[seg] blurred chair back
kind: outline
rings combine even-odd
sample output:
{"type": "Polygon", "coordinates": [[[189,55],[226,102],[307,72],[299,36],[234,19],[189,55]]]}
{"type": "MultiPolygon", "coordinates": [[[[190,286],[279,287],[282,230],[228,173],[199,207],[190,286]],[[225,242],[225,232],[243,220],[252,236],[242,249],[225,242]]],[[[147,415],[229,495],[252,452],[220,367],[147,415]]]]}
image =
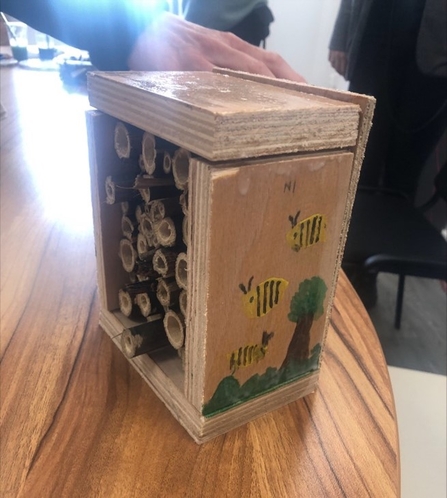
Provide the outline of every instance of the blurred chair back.
{"type": "Polygon", "coordinates": [[[391,191],[359,187],[354,206],[342,265],[348,275],[355,267],[367,275],[374,276],[381,272],[391,273],[399,275],[394,328],[400,328],[404,292],[405,276],[409,276],[447,280],[447,242],[438,230],[428,220],[424,212],[439,202],[447,202],[447,165],[443,166],[434,180],[434,194],[422,207],[415,207],[404,195],[391,191]]]}

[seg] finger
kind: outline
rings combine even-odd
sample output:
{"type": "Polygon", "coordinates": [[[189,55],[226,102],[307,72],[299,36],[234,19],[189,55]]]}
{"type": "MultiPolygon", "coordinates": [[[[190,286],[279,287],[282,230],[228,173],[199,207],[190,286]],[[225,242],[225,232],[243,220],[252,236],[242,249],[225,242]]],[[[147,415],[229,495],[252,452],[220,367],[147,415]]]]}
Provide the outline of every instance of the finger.
{"type": "Polygon", "coordinates": [[[170,16],[167,20],[166,26],[177,31],[182,31],[182,37],[189,36],[191,40],[199,38],[202,51],[205,51],[210,59],[216,66],[258,74],[293,80],[301,82],[305,82],[304,78],[292,69],[290,65],[281,57],[277,54],[265,50],[250,44],[239,38],[235,34],[224,32],[219,32],[181,20],[174,16],[170,16]]]}
{"type": "Polygon", "coordinates": [[[333,62],[333,67],[335,71],[339,74],[340,74],[340,62],[338,58],[335,58],[333,62]]]}
{"type": "Polygon", "coordinates": [[[273,77],[274,74],[263,61],[257,59],[244,52],[234,48],[224,43],[219,39],[207,39],[203,40],[204,46],[204,54],[215,66],[257,74],[273,77]]]}
{"type": "Polygon", "coordinates": [[[298,73],[281,57],[276,54],[270,53],[269,57],[266,62],[268,67],[273,73],[275,77],[285,79],[303,83],[307,83],[306,79],[298,73]]]}
{"type": "Polygon", "coordinates": [[[222,37],[225,37],[225,41],[233,48],[242,52],[263,63],[275,77],[294,80],[294,81],[305,82],[305,79],[295,71],[292,68],[280,55],[255,46],[248,43],[231,33],[221,33],[222,37]]]}
{"type": "Polygon", "coordinates": [[[164,36],[160,37],[158,33],[149,32],[147,36],[140,39],[135,46],[129,61],[129,69],[133,70],[154,71],[212,71],[215,66],[192,45],[183,43],[185,39],[172,32],[168,37],[164,36]]]}
{"type": "Polygon", "coordinates": [[[334,55],[332,58],[331,64],[333,68],[338,74],[342,74],[342,61],[338,55],[339,54],[334,54],[334,55]]]}
{"type": "MultiPolygon", "coordinates": [[[[224,42],[224,38],[220,36],[222,33],[210,30],[205,30],[196,29],[195,28],[182,30],[180,34],[177,32],[183,43],[180,45],[185,53],[195,50],[197,56],[202,57],[214,66],[253,73],[272,77],[274,75],[264,63],[239,50],[235,49],[224,42]]],[[[173,35],[172,24],[169,29],[170,37],[173,35]]]]}
{"type": "Polygon", "coordinates": [[[335,55],[333,51],[329,51],[328,57],[328,61],[329,61],[332,67],[334,67],[335,55]]]}

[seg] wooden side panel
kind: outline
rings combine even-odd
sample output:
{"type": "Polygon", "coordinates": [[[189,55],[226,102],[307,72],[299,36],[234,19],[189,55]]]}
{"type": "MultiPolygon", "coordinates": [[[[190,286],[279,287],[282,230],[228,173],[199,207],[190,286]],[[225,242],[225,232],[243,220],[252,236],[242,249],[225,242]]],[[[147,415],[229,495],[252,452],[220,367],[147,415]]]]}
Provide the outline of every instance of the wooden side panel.
{"type": "MultiPolygon", "coordinates": [[[[205,185],[207,194],[203,200],[193,195],[193,205],[197,202],[194,219],[199,220],[197,213],[203,213],[200,229],[205,247],[198,260],[204,280],[197,282],[191,296],[191,307],[201,306],[201,312],[194,324],[193,335],[199,337],[197,347],[191,352],[192,364],[202,365],[202,373],[194,367],[194,384],[190,398],[194,405],[206,415],[214,414],[318,369],[321,349],[327,325],[326,312],[329,307],[337,271],[336,262],[342,233],[353,159],[351,152],[334,154],[287,157],[233,167],[215,166],[205,163],[197,163],[195,178],[205,185]],[[301,335],[308,338],[305,344],[299,344],[301,335]]],[[[193,180],[193,187],[200,188],[193,180]]]]}
{"type": "Polygon", "coordinates": [[[97,264],[97,275],[101,306],[105,309],[111,311],[118,308],[118,291],[123,283],[127,281],[128,277],[122,266],[118,254],[119,242],[122,238],[121,223],[122,212],[119,204],[111,205],[106,205],[105,181],[107,176],[116,174],[120,172],[121,166],[113,146],[115,119],[98,111],[87,111],[87,126],[89,145],[89,156],[93,212],[95,232],[95,241],[97,264]]]}

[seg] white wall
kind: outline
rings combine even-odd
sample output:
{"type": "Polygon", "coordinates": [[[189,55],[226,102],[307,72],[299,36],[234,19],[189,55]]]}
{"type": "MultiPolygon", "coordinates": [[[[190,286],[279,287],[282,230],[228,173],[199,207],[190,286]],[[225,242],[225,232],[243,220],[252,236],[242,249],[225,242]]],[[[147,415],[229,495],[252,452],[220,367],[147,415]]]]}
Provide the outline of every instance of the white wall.
{"type": "Polygon", "coordinates": [[[269,0],[269,5],[276,20],[271,26],[271,34],[267,41],[267,49],[277,52],[282,55],[293,68],[307,79],[311,84],[333,88],[346,89],[347,85],[343,78],[334,71],[327,60],[329,43],[339,6],[341,0],[269,0]]]}

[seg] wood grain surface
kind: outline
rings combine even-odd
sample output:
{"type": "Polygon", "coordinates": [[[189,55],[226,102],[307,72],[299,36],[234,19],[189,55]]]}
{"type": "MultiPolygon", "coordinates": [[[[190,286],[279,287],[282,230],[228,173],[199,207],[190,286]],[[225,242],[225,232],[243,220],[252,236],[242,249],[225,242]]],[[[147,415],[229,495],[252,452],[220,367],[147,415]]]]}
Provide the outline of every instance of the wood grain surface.
{"type": "Polygon", "coordinates": [[[192,288],[191,302],[193,310],[203,303],[205,309],[199,316],[200,321],[193,330],[203,337],[203,346],[192,352],[197,356],[194,380],[200,389],[197,398],[209,401],[223,377],[230,375],[228,360],[231,352],[243,346],[261,341],[263,331],[270,331],[274,334],[264,358],[256,364],[240,368],[232,374],[241,385],[254,375],[263,375],[269,367],[280,369],[296,326],[288,318],[292,297],[298,290],[301,283],[314,277],[321,279],[327,290],[324,296],[324,314],[313,323],[309,340],[309,350],[324,342],[326,309],[330,308],[330,300],[335,279],[334,272],[342,230],[352,167],[352,153],[339,153],[278,157],[272,159],[234,162],[230,165],[214,167],[205,161],[194,164],[192,178],[199,175],[198,170],[205,170],[210,179],[205,180],[205,192],[211,192],[202,210],[203,197],[196,195],[194,183],[200,188],[199,181],[190,183],[190,202],[208,216],[201,239],[192,248],[192,261],[196,258],[195,249],[200,249],[205,262],[197,261],[200,268],[205,267],[204,275],[200,275],[192,288]],[[252,288],[268,279],[277,280],[279,276],[282,284],[288,285],[278,303],[265,311],[265,316],[249,316],[254,307],[244,307],[243,293],[239,287],[241,283],[246,286],[252,276],[252,288]],[[298,211],[300,221],[319,214],[326,216],[320,242],[307,248],[305,242],[299,251],[292,250],[285,236],[291,228],[290,216],[295,216],[298,211]],[[203,389],[199,385],[197,369],[203,370],[203,389]],[[286,189],[286,185],[296,185],[293,192],[286,189]]]}
{"type": "Polygon", "coordinates": [[[387,368],[377,336],[363,307],[343,274],[339,280],[318,391],[201,446],[195,444],[98,325],[99,310],[89,192],[87,145],[83,113],[87,98],[62,90],[57,74],[38,73],[17,68],[1,68],[1,98],[8,115],[1,123],[1,429],[0,496],[5,497],[272,497],[394,497],[400,495],[399,454],[395,410],[387,368]]]}
{"type": "Polygon", "coordinates": [[[240,77],[209,72],[103,72],[93,73],[88,77],[89,97],[91,105],[108,114],[135,126],[160,136],[212,161],[255,157],[292,152],[343,148],[354,146],[357,140],[360,108],[356,104],[301,92],[299,88],[282,88],[253,81],[249,84],[240,77]]]}

